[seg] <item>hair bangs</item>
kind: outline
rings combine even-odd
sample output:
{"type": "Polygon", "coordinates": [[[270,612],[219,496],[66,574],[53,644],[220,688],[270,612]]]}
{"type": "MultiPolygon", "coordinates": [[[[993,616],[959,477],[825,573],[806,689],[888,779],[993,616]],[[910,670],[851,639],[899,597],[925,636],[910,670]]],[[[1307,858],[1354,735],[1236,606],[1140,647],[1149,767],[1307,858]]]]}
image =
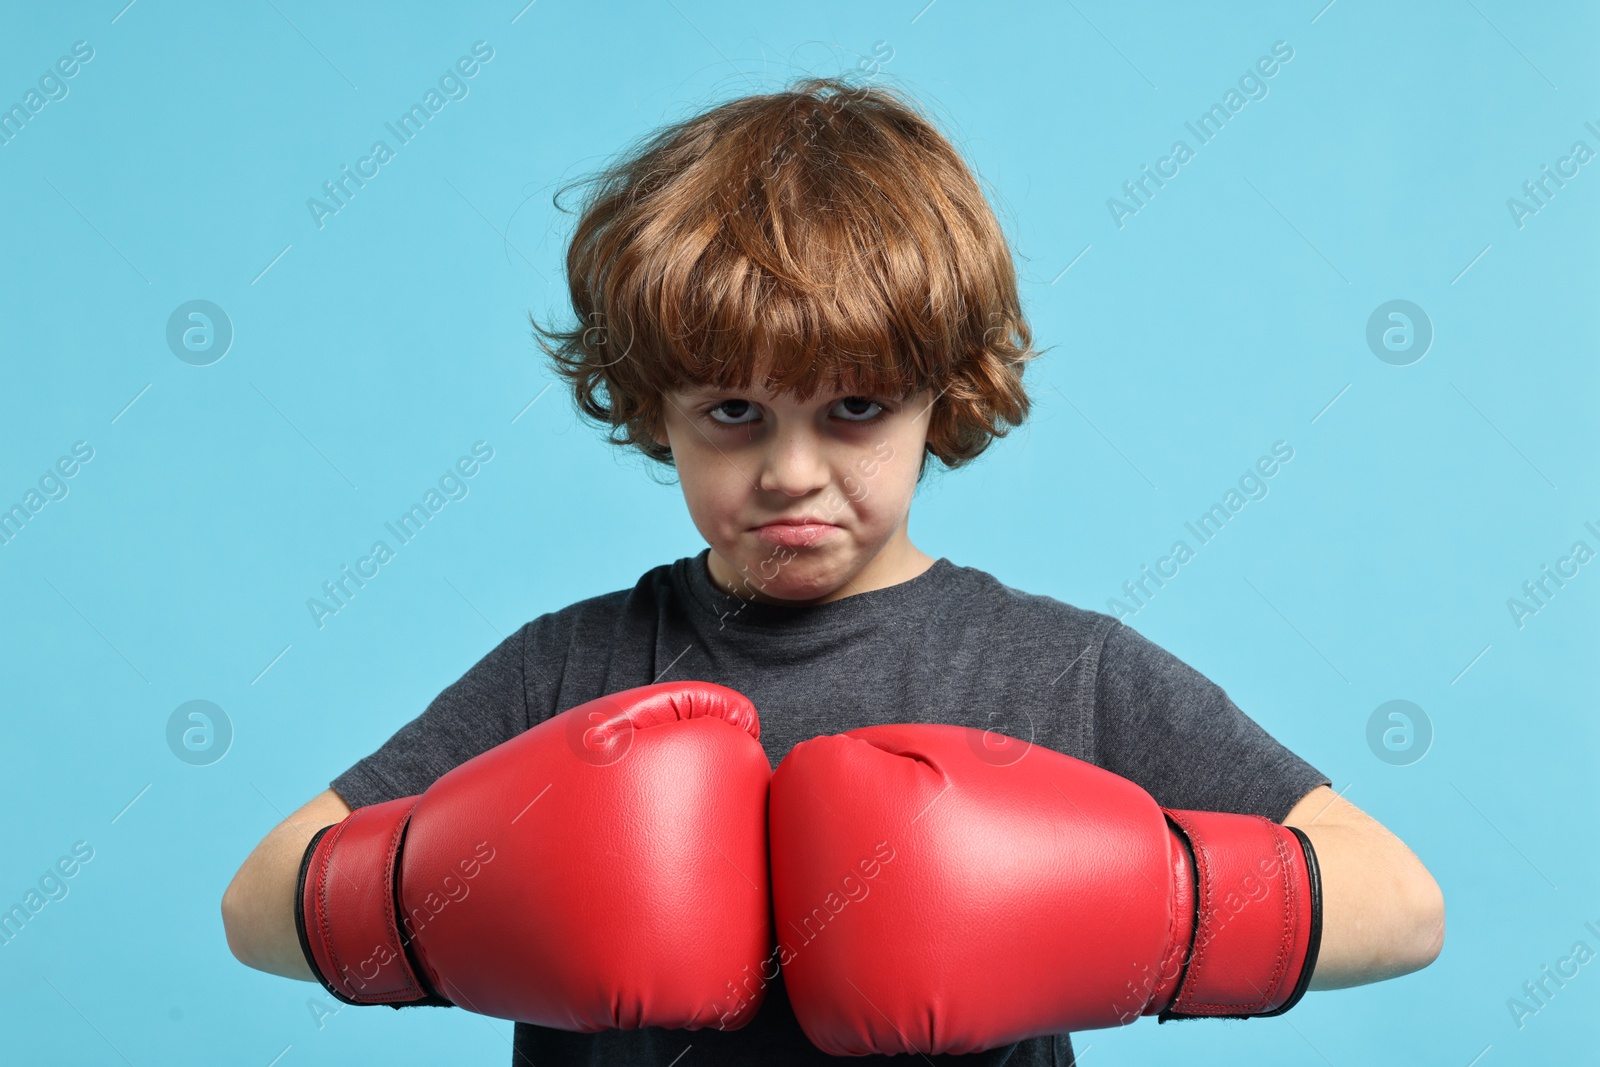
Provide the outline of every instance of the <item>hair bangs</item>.
{"type": "Polygon", "coordinates": [[[670,454],[654,438],[666,393],[694,388],[734,391],[757,384],[804,399],[825,392],[904,398],[925,389],[938,393],[927,449],[952,467],[971,458],[1028,414],[1021,367],[1035,355],[1019,305],[1009,250],[987,202],[955,150],[925,119],[887,90],[812,78],[783,93],[738,99],[657,133],[589,183],[590,189],[567,255],[569,293],[579,323],[569,330],[534,328],[585,415],[612,425],[612,439],[670,464],[670,454]]]}

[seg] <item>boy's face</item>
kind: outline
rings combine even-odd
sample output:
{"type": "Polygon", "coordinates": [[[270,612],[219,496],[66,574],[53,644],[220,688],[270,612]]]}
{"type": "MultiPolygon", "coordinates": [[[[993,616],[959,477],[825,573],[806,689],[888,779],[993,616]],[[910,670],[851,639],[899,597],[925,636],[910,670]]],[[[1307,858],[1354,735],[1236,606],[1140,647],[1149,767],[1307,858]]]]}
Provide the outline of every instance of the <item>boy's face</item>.
{"type": "Polygon", "coordinates": [[[908,541],[907,518],[925,448],[932,397],[927,389],[902,401],[843,392],[820,392],[804,402],[754,385],[737,393],[697,387],[664,396],[664,430],[656,439],[671,449],[692,521],[711,547],[708,563],[714,583],[745,598],[769,602],[823,603],[913,578],[933,562],[908,541]],[[800,526],[782,523],[804,518],[812,521],[800,526]]]}

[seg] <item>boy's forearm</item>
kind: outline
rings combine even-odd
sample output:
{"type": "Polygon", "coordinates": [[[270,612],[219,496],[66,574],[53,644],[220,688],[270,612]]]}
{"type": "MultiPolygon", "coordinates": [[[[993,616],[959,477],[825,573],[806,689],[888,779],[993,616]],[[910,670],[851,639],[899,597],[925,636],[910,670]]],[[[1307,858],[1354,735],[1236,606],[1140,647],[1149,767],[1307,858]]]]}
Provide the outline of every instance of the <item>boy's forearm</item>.
{"type": "Polygon", "coordinates": [[[319,829],[339,820],[327,816],[296,819],[297,814],[268,833],[245,861],[223,895],[222,908],[227,941],[236,958],[251,967],[280,976],[315,982],[300,946],[294,920],[298,871],[308,842],[319,829]]]}
{"type": "Polygon", "coordinates": [[[1395,836],[1356,807],[1336,797],[1327,787],[1322,787],[1297,806],[1284,823],[1302,828],[1314,845],[1321,874],[1323,907],[1321,947],[1310,990],[1339,989],[1393,978],[1424,968],[1440,954],[1444,934],[1444,904],[1440,888],[1415,855],[1395,836]]]}

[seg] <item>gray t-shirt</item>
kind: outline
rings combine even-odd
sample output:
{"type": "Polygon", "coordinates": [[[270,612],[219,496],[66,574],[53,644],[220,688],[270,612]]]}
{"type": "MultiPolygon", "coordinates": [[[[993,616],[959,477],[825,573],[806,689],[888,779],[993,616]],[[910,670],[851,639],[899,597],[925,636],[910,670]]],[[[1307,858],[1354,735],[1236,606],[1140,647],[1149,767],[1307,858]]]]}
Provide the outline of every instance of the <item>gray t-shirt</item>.
{"type": "MultiPolygon", "coordinates": [[[[332,781],[331,786],[353,808],[419,793],[453,767],[572,707],[617,691],[661,681],[704,679],[747,694],[759,711],[762,743],[773,766],[800,740],[874,724],[909,722],[951,723],[995,730],[1088,761],[1136,782],[1165,807],[1256,814],[1280,821],[1301,797],[1330,779],[1272,738],[1207,678],[1113,617],[1007,587],[988,573],[940,559],[913,580],[813,607],[749,602],[718,590],[709,577],[706,551],[645,572],[635,587],[588,599],[530,621],[500,644],[378,749],[332,781]]],[[[835,1063],[809,1043],[796,1022],[779,976],[754,1020],[735,1031],[650,1029],[579,1034],[517,1023],[513,1064],[669,1066],[692,1044],[694,1065],[835,1063]]],[[[929,1061],[1019,1067],[1067,1067],[1075,1061],[1065,1033],[961,1057],[929,1057],[929,1061]]],[[[856,1064],[890,1063],[888,1056],[849,1057],[856,1064]]]]}

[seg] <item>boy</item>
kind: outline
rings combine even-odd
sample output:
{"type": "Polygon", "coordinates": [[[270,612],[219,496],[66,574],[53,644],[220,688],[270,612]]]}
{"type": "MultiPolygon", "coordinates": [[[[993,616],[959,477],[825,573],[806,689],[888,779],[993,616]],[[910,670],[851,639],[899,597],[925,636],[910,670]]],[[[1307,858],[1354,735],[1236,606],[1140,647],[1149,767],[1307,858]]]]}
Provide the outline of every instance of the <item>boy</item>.
{"type": "MultiPolygon", "coordinates": [[[[1322,938],[1310,989],[1330,989],[1393,977],[1428,965],[1443,945],[1443,902],[1436,883],[1406,846],[1330,789],[1328,778],[1271,738],[1213,683],[1112,617],[1006,587],[984,572],[925,555],[908,537],[908,508],[930,456],[954,469],[1028,415],[1022,368],[1034,355],[1003,233],[956,150],[907,102],[891,92],[813,78],[782,92],[736,100],[659,132],[596,178],[572,238],[567,265],[575,322],[569,330],[534,327],[583,413],[611,428],[611,440],[675,469],[706,551],[648,571],[635,585],[537,618],[502,643],[385,743],[268,835],[241,867],[222,904],[231,948],[248,965],[294,978],[313,978],[294,927],[298,870],[315,833],[366,806],[421,793],[448,770],[598,696],[664,681],[702,679],[745,693],[761,713],[760,743],[773,767],[798,742],[878,723],[938,723],[992,729],[1094,764],[1139,785],[1165,807],[1258,815],[1305,832],[1321,865],[1322,938]]],[[[738,1029],[616,1029],[587,1034],[517,1023],[515,1062],[670,1064],[692,1044],[694,1063],[808,1063],[826,1060],[799,1028],[779,977],[754,1017],[738,1029]]],[[[971,1063],[1071,1064],[1066,1034],[1029,1039],[968,1057],[971,1063]]]]}

